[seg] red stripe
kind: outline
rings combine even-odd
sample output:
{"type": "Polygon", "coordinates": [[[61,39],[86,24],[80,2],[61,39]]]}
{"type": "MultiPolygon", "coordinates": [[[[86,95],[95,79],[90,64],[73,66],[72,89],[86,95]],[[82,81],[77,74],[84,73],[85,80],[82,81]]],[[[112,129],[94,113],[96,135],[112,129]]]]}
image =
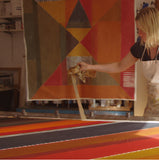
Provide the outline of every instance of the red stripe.
{"type": "MultiPolygon", "coordinates": [[[[131,47],[134,43],[135,42],[134,23],[135,18],[134,15],[134,0],[121,0],[122,4],[122,15],[121,26],[122,24],[121,31],[122,38],[121,41],[121,58],[125,57],[129,52],[131,47]]],[[[121,75],[121,84],[120,84],[124,89],[129,96],[133,99],[134,99],[134,87],[124,87],[124,82],[123,80],[124,76],[124,72],[122,72],[121,75]]],[[[134,73],[134,65],[131,69],[133,71],[128,71],[134,73]]],[[[133,78],[135,78],[134,76],[133,78]]]]}
{"type": "Polygon", "coordinates": [[[140,138],[142,138],[141,140],[129,141],[128,142],[115,144],[109,145],[100,146],[92,147],[81,149],[72,150],[58,153],[48,154],[35,156],[29,157],[27,155],[27,158],[34,158],[38,159],[43,158],[48,159],[46,158],[63,159],[83,159],[87,159],[103,157],[108,156],[130,152],[145,149],[159,146],[159,141],[158,143],[159,135],[158,135],[151,137],[152,138],[147,137],[143,139],[143,137],[140,138]]]}

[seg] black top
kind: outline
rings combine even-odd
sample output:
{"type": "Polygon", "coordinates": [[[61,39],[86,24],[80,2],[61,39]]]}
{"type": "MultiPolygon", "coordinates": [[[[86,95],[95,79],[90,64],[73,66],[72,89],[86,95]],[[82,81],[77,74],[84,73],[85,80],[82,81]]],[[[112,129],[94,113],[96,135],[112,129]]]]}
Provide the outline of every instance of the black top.
{"type": "MultiPolygon", "coordinates": [[[[136,42],[131,48],[130,50],[132,55],[137,58],[141,59],[144,49],[145,46],[140,44],[140,42],[136,42]]],[[[142,61],[145,61],[152,60],[150,56],[148,55],[147,48],[146,50],[143,57],[142,61]]],[[[158,53],[157,58],[159,61],[159,55],[158,53]]]]}

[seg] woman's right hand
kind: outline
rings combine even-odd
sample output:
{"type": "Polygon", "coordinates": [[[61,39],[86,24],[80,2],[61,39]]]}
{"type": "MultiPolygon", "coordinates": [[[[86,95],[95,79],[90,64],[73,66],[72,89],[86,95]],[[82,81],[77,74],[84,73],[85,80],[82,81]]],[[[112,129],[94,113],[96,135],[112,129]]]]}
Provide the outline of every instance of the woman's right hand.
{"type": "Polygon", "coordinates": [[[91,64],[88,64],[84,62],[80,62],[78,65],[80,66],[80,70],[82,71],[91,70],[91,64]]]}

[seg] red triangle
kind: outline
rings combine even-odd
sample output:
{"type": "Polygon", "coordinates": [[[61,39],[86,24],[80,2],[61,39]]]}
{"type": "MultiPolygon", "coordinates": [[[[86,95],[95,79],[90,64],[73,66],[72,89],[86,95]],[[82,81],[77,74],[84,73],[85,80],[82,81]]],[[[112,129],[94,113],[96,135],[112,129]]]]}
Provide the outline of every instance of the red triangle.
{"type": "Polygon", "coordinates": [[[55,71],[50,77],[50,78],[43,84],[47,86],[51,86],[56,85],[54,86],[59,85],[65,85],[67,81],[67,75],[66,64],[66,60],[64,60],[58,67],[55,71]]]}

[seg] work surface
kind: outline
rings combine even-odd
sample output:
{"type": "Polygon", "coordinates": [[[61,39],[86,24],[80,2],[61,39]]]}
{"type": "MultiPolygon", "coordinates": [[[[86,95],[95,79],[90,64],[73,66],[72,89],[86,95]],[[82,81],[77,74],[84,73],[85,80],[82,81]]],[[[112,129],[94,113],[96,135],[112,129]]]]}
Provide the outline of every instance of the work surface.
{"type": "Polygon", "coordinates": [[[0,125],[0,159],[10,158],[11,159],[21,158],[28,159],[34,158],[39,159],[97,159],[103,157],[103,159],[122,159],[131,158],[129,159],[141,158],[145,159],[150,158],[159,158],[159,122],[151,121],[147,122],[139,121],[95,121],[91,120],[87,121],[75,120],[58,119],[46,120],[24,119],[15,119],[17,120],[8,119],[8,121],[2,119],[0,125]]]}

